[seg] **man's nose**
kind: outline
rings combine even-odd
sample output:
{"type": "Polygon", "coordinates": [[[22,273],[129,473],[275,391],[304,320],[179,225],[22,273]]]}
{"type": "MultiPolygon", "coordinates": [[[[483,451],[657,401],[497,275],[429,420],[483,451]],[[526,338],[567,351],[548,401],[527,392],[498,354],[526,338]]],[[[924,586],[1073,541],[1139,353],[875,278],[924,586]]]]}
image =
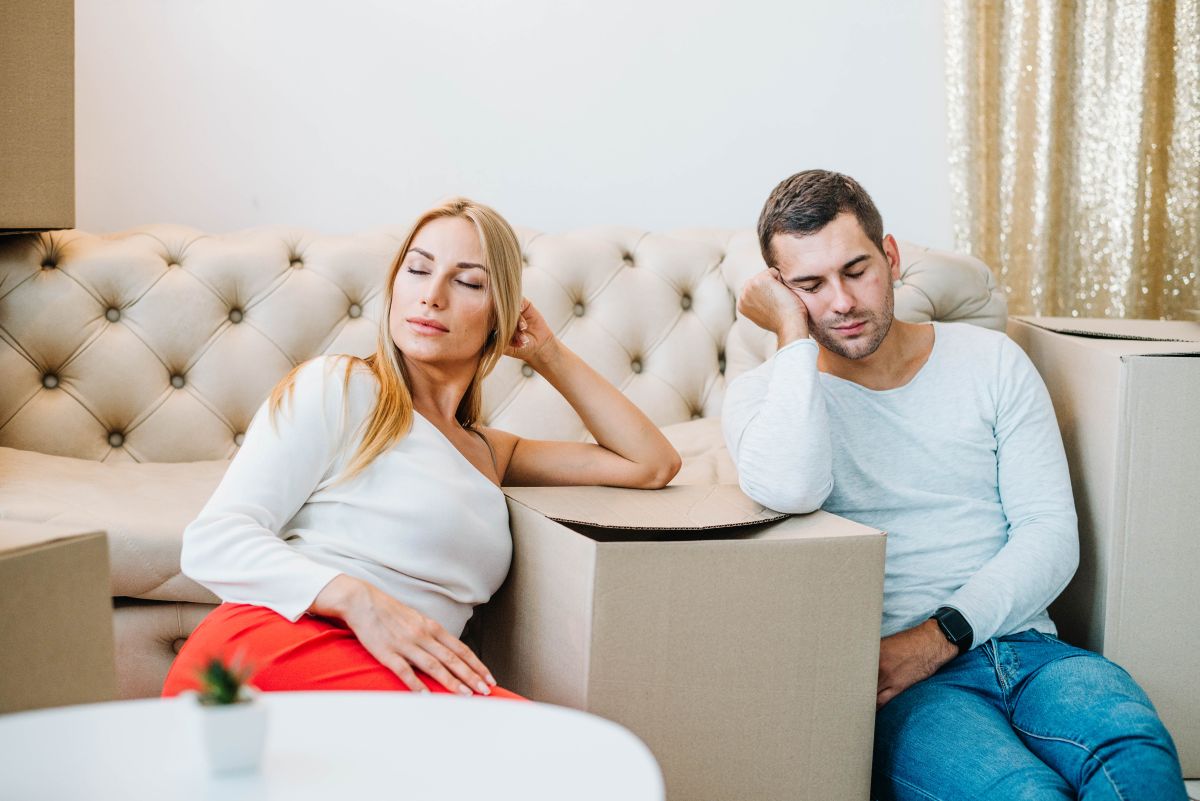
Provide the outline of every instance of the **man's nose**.
{"type": "Polygon", "coordinates": [[[831,310],[843,315],[847,314],[855,308],[855,298],[849,291],[844,282],[840,281],[831,282],[831,289],[833,293],[831,305],[831,310]]]}

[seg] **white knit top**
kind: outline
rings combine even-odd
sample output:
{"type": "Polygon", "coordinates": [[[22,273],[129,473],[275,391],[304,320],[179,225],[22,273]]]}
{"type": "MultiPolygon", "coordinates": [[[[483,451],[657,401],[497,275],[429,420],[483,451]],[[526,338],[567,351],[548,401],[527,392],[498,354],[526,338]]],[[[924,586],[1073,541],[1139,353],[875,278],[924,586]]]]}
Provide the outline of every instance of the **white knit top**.
{"type": "Polygon", "coordinates": [[[349,481],[338,481],[353,453],[378,392],[376,378],[361,364],[353,370],[348,387],[344,385],[345,357],[323,357],[306,364],[297,374],[294,393],[271,421],[264,402],[249,428],[242,446],[211,499],[183,535],[182,571],[226,601],[262,605],[294,621],[304,614],[320,591],[340,572],[363,579],[438,622],[458,636],[476,605],[487,601],[505,579],[512,550],[505,496],[430,422],[416,412],[410,433],[349,481]]]}

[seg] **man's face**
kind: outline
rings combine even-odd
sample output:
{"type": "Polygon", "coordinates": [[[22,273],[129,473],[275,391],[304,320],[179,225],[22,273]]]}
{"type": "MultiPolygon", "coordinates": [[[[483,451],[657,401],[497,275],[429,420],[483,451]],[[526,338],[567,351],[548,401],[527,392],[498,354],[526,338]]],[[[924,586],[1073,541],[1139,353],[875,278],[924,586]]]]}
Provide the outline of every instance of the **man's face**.
{"type": "Polygon", "coordinates": [[[894,312],[893,278],[898,276],[898,259],[894,241],[889,235],[884,241],[885,250],[890,252],[890,259],[873,244],[852,214],[842,213],[818,232],[803,236],[779,234],[772,238],[771,245],[776,269],[785,285],[798,295],[808,311],[810,333],[823,349],[847,359],[861,359],[875,352],[890,331],[894,312]]]}

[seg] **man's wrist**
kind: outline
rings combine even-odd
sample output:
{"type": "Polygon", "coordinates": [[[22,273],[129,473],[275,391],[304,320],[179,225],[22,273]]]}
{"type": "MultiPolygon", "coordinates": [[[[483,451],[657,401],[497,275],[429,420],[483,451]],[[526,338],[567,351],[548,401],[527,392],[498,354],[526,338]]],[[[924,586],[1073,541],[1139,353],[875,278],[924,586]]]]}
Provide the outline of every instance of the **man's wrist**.
{"type": "Polygon", "coordinates": [[[922,624],[935,655],[936,667],[939,668],[959,655],[959,648],[947,639],[937,620],[930,618],[922,624]]]}
{"type": "Polygon", "coordinates": [[[931,616],[930,621],[936,624],[938,629],[948,643],[955,648],[958,654],[964,653],[973,645],[974,633],[968,620],[958,609],[948,606],[942,606],[931,616]]]}
{"type": "Polygon", "coordinates": [[[777,337],[777,349],[781,349],[787,345],[798,340],[809,338],[808,327],[792,323],[781,326],[776,333],[777,337]]]}

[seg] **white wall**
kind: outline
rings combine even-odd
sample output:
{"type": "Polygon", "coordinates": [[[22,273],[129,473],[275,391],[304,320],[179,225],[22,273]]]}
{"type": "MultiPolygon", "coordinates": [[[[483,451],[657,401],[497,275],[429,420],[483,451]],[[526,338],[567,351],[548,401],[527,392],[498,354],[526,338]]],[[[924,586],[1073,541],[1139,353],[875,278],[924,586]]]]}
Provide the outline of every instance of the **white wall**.
{"type": "Polygon", "coordinates": [[[492,204],[516,224],[553,231],[598,224],[628,224],[653,229],[700,225],[751,226],[772,185],[793,171],[819,166],[854,174],[876,198],[888,228],[900,237],[947,248],[952,241],[945,121],[941,3],[932,0],[829,2],[822,0],[726,3],[635,0],[474,0],[413,2],[288,0],[77,0],[77,226],[103,232],[151,222],[179,222],[215,232],[282,222],[336,234],[407,220],[440,198],[460,192],[492,204]]]}

